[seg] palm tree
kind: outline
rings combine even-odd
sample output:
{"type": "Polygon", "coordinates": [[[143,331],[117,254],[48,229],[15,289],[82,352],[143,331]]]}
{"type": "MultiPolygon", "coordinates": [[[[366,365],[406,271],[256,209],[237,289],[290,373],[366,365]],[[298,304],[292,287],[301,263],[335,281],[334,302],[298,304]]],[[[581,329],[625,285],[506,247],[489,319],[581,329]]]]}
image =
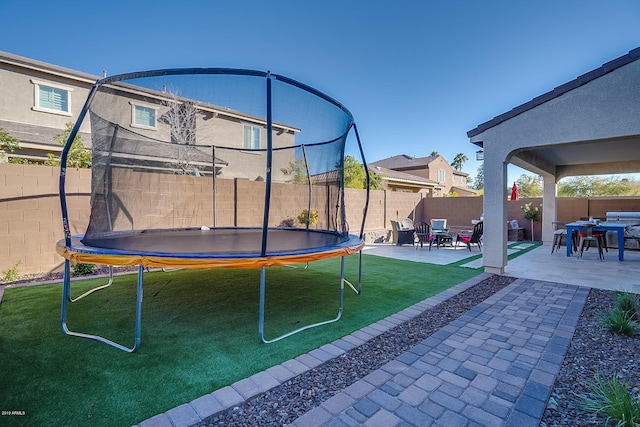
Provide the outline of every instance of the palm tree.
{"type": "Polygon", "coordinates": [[[460,153],[456,155],[451,163],[451,166],[455,169],[459,171],[461,171],[464,163],[469,160],[467,156],[464,153],[460,153]]]}
{"type": "Polygon", "coordinates": [[[435,157],[439,155],[440,154],[436,151],[432,151],[430,154],[431,157],[435,157]]]}

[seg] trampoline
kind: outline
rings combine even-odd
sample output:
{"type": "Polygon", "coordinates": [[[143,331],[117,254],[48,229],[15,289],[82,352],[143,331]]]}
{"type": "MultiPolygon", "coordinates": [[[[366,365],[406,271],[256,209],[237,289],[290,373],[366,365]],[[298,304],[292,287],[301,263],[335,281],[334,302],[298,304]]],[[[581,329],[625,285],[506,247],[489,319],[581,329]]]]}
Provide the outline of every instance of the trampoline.
{"type": "Polygon", "coordinates": [[[258,337],[263,343],[271,343],[307,329],[338,321],[342,315],[345,283],[359,295],[361,291],[363,232],[369,197],[368,174],[364,174],[366,192],[361,204],[362,220],[358,234],[350,234],[346,216],[344,158],[348,140],[353,140],[364,169],[368,170],[353,116],[343,105],[319,91],[287,77],[260,71],[213,68],[142,71],[103,78],[94,84],[63,149],[60,164],[60,192],[64,237],[57,245],[57,252],[65,258],[61,321],[64,334],[93,339],[127,352],[136,352],[140,345],[144,272],[149,268],[261,268],[258,337]],[[341,256],[337,317],[304,326],[272,339],[265,338],[266,267],[308,263],[341,256]],[[138,266],[134,343],[130,348],[105,337],[71,330],[67,325],[68,303],[90,304],[89,295],[113,284],[113,266],[138,266]],[[65,186],[67,165],[72,146],[81,129],[91,134],[92,168],[91,212],[84,234],[72,235],[65,186]],[[111,271],[109,282],[73,299],[71,293],[70,262],[107,265],[111,271]],[[344,256],[360,253],[357,285],[344,278],[344,256]]]}

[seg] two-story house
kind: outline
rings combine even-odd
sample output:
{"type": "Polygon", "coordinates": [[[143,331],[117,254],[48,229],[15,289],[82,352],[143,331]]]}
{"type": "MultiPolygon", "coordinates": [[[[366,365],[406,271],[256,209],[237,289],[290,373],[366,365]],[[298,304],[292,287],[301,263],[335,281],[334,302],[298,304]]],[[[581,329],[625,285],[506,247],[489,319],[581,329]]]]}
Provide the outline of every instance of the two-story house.
{"type": "MultiPolygon", "coordinates": [[[[99,77],[0,51],[0,128],[19,140],[19,150],[13,153],[5,153],[7,157],[18,157],[34,162],[41,162],[47,159],[47,153],[60,154],[62,147],[56,140],[55,136],[64,133],[67,123],[75,122],[92,85],[99,77]]],[[[80,131],[86,145],[90,145],[89,126],[85,124],[80,131]]]]}
{"type": "Polygon", "coordinates": [[[383,168],[422,178],[438,184],[430,187],[428,191],[430,197],[441,197],[452,194],[463,196],[476,195],[475,191],[467,186],[468,173],[456,170],[440,155],[424,157],[418,157],[402,154],[371,163],[369,164],[375,172],[375,167],[383,168]]]}
{"type": "MultiPolygon", "coordinates": [[[[266,119],[248,113],[214,105],[198,104],[189,123],[174,123],[166,118],[180,114],[169,114],[176,104],[181,109],[189,108],[189,100],[180,98],[168,91],[130,90],[125,86],[116,86],[114,94],[120,101],[102,110],[92,103],[92,122],[96,115],[108,123],[121,125],[127,136],[121,136],[125,146],[118,155],[122,158],[121,165],[126,168],[128,157],[134,156],[146,169],[174,173],[180,168],[185,172],[212,173],[212,146],[216,145],[215,168],[221,178],[246,178],[252,180],[264,179],[265,172],[264,161],[258,153],[266,148],[266,119]],[[140,148],[140,141],[144,138],[153,141],[169,143],[176,146],[161,152],[150,143],[147,148],[140,148]],[[203,146],[199,153],[184,155],[180,144],[203,146]],[[189,141],[181,141],[176,136],[176,127],[190,127],[185,131],[189,141]],[[138,148],[130,152],[126,146],[126,138],[138,140],[138,148]]],[[[49,154],[60,155],[62,146],[55,136],[64,134],[68,123],[75,123],[92,86],[101,77],[0,51],[0,128],[19,141],[19,150],[0,154],[0,161],[9,161],[13,158],[25,159],[33,163],[41,163],[47,160],[49,154]]],[[[285,147],[294,145],[300,129],[274,122],[273,147],[285,147]]],[[[80,129],[80,135],[85,146],[92,148],[92,125],[90,120],[84,120],[80,129]]],[[[275,179],[287,179],[279,169],[274,169],[275,179]]]]}

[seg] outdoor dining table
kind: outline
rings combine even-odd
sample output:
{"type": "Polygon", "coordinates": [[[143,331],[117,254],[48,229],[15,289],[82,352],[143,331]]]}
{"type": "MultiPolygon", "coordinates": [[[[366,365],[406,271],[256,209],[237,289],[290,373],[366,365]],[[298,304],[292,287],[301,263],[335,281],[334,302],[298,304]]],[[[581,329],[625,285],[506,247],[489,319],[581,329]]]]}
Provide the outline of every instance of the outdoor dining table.
{"type": "Polygon", "coordinates": [[[602,231],[604,230],[613,232],[613,231],[617,232],[618,257],[619,261],[624,261],[624,232],[627,225],[623,222],[603,222],[595,223],[587,221],[577,221],[565,224],[565,227],[567,231],[567,237],[566,242],[567,256],[571,256],[572,250],[572,239],[570,238],[574,230],[578,230],[581,226],[583,228],[587,225],[592,225],[594,231],[602,231]]]}

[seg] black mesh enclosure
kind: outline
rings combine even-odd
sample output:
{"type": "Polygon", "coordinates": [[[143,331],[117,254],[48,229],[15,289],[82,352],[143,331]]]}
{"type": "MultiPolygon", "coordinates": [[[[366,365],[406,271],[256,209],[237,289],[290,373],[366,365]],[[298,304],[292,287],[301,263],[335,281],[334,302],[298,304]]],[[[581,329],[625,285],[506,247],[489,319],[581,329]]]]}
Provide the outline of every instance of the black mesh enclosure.
{"type": "MultiPolygon", "coordinates": [[[[282,230],[313,230],[330,237],[323,244],[339,244],[349,239],[349,228],[345,212],[343,168],[346,139],[354,124],[351,114],[339,103],[314,89],[279,75],[247,70],[215,69],[181,69],[135,73],[107,78],[97,82],[84,110],[84,123],[79,122],[74,129],[90,126],[92,155],[92,191],[90,220],[82,242],[85,246],[121,249],[122,237],[165,230],[172,233],[155,234],[160,242],[180,229],[195,235],[198,230],[234,230],[214,235],[218,241],[214,249],[201,248],[204,252],[224,250],[224,236],[241,241],[237,229],[259,230],[261,238],[246,243],[249,247],[228,245],[229,252],[271,253],[289,249],[293,242],[278,242],[282,230]]],[[[181,248],[176,242],[167,241],[152,252],[196,252],[196,247],[181,248]]]]}

